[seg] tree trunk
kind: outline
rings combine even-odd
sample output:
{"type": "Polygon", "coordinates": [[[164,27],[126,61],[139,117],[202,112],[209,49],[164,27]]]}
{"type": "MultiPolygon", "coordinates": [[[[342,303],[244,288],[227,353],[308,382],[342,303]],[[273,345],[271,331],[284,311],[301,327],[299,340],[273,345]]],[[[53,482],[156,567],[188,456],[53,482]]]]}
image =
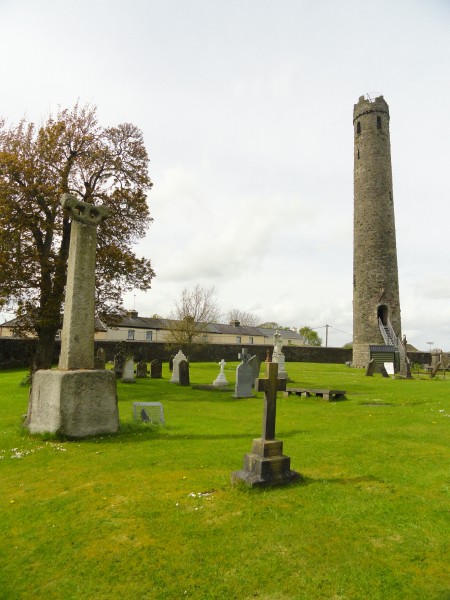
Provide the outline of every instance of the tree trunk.
{"type": "Polygon", "coordinates": [[[54,325],[48,325],[50,326],[40,328],[36,350],[36,352],[33,360],[32,371],[34,372],[39,369],[50,369],[52,365],[52,362],[55,345],[55,337],[59,327],[54,325]]]}

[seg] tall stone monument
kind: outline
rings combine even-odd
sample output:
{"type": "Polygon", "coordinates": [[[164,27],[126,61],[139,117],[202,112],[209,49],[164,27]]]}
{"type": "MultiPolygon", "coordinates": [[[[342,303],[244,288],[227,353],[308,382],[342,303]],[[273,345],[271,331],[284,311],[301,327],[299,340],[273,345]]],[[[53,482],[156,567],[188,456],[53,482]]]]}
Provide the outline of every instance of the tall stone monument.
{"type": "Polygon", "coordinates": [[[61,201],[63,208],[69,212],[72,218],[61,351],[58,370],[38,370],[33,377],[28,413],[25,424],[31,433],[57,433],[77,438],[93,435],[117,432],[119,425],[116,385],[116,378],[112,370],[94,370],[95,272],[96,226],[108,216],[108,210],[106,206],[95,206],[81,201],[69,194],[63,194],[61,201]]]}
{"type": "Polygon", "coordinates": [[[382,95],[372,100],[361,96],[354,108],[353,116],[354,132],[354,249],[353,298],[353,364],[357,367],[366,367],[370,360],[370,345],[395,345],[397,350],[398,340],[401,336],[401,324],[392,176],[389,124],[389,107],[382,95]]]}
{"type": "Polygon", "coordinates": [[[274,335],[274,347],[272,355],[272,362],[278,363],[278,378],[288,380],[288,375],[286,371],[285,364],[285,356],[282,351],[282,347],[283,343],[281,334],[277,330],[274,335]]]}

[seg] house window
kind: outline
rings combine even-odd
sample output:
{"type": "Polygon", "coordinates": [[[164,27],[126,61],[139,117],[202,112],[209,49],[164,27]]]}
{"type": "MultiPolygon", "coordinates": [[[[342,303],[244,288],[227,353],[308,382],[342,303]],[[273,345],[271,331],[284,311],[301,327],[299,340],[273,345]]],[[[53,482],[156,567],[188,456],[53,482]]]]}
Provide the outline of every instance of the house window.
{"type": "Polygon", "coordinates": [[[239,344],[241,343],[241,336],[236,336],[236,343],[239,344]]]}
{"type": "Polygon", "coordinates": [[[153,332],[151,331],[146,331],[146,341],[152,341],[153,339],[153,332]]]}
{"type": "Polygon", "coordinates": [[[128,334],[127,339],[130,340],[134,340],[135,338],[135,331],[133,330],[128,330],[128,334]]]}
{"type": "Polygon", "coordinates": [[[253,344],[254,342],[254,341],[253,337],[249,337],[249,344],[253,344]]]}

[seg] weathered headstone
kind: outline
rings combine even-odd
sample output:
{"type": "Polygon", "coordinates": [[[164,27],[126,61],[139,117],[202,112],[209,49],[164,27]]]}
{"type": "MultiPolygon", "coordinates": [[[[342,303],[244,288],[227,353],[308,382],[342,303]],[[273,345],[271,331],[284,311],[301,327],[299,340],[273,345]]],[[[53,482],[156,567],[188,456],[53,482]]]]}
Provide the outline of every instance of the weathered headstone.
{"type": "Polygon", "coordinates": [[[172,372],[172,376],[170,380],[171,383],[179,383],[179,365],[182,360],[187,361],[186,357],[180,349],[179,351],[175,356],[173,359],[172,372]]]}
{"type": "Polygon", "coordinates": [[[151,361],[150,366],[151,374],[151,378],[162,378],[162,363],[160,362],[156,359],[155,359],[151,361]]]}
{"type": "Polygon", "coordinates": [[[433,367],[430,372],[430,378],[434,378],[436,375],[441,366],[441,362],[437,362],[433,367]]]}
{"type": "Polygon", "coordinates": [[[252,376],[253,382],[252,387],[254,387],[255,383],[254,383],[257,378],[258,378],[260,373],[261,361],[259,357],[255,355],[248,360],[248,364],[251,366],[252,370],[252,376]]]}
{"type": "Polygon", "coordinates": [[[181,360],[179,363],[178,367],[179,371],[179,385],[184,386],[189,386],[190,384],[189,369],[189,365],[187,361],[188,360],[181,360]]]}
{"type": "Polygon", "coordinates": [[[172,355],[169,357],[168,366],[169,372],[173,372],[173,363],[175,356],[176,355],[172,355]]]}
{"type": "Polygon", "coordinates": [[[250,357],[246,349],[243,349],[239,357],[243,361],[236,367],[236,381],[234,398],[240,398],[253,397],[252,386],[254,382],[253,375],[253,369],[248,363],[250,357]]]}
{"type": "Polygon", "coordinates": [[[368,364],[367,366],[365,375],[368,376],[373,376],[375,371],[376,364],[374,359],[371,359],[368,364]]]}
{"type": "Polygon", "coordinates": [[[134,370],[134,360],[132,355],[128,355],[125,360],[122,377],[121,380],[123,383],[135,383],[134,370]]]}
{"type": "Polygon", "coordinates": [[[146,361],[139,361],[136,366],[136,378],[147,378],[148,372],[147,365],[146,361]]]}
{"type": "Polygon", "coordinates": [[[114,356],[114,365],[113,369],[115,374],[117,378],[121,378],[123,374],[124,366],[126,358],[125,354],[124,354],[120,352],[114,356]]]}
{"type": "Polygon", "coordinates": [[[60,359],[58,370],[39,370],[34,374],[30,397],[28,414],[25,424],[31,433],[59,433],[73,438],[117,432],[119,423],[115,374],[108,370],[94,370],[95,279],[96,226],[108,216],[108,209],[104,206],[95,206],[78,200],[75,196],[64,194],[61,199],[62,208],[72,217],[71,230],[60,359]]]}
{"type": "Polygon", "coordinates": [[[106,353],[104,349],[103,348],[99,348],[97,352],[97,354],[94,358],[94,368],[97,369],[105,369],[106,361],[106,353]]]}
{"type": "Polygon", "coordinates": [[[283,441],[275,439],[276,407],[277,390],[286,390],[286,379],[278,379],[278,363],[269,363],[269,378],[256,380],[257,391],[264,391],[264,406],[262,430],[261,438],[253,440],[252,452],[244,456],[244,466],[242,470],[232,473],[231,478],[233,483],[240,481],[250,487],[254,487],[284,485],[302,479],[300,474],[290,469],[290,457],[282,455],[283,441]]]}
{"type": "Polygon", "coordinates": [[[384,379],[385,378],[389,378],[389,376],[385,367],[384,364],[381,364],[379,370],[380,368],[380,372],[384,379]]]}
{"type": "Polygon", "coordinates": [[[228,386],[228,382],[225,375],[224,370],[226,363],[224,359],[222,359],[219,364],[220,366],[220,371],[213,383],[213,386],[218,387],[224,387],[228,386]]]}

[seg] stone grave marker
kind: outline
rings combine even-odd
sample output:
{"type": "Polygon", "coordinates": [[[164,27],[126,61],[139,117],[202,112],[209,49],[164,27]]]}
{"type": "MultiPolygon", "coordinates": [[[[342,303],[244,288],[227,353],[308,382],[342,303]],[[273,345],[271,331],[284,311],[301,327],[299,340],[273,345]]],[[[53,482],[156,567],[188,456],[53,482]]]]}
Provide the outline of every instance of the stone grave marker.
{"type": "Polygon", "coordinates": [[[395,372],[394,363],[390,362],[386,362],[384,363],[384,367],[385,369],[387,374],[393,377],[395,376],[395,372]]]}
{"type": "Polygon", "coordinates": [[[189,365],[187,361],[188,360],[181,360],[179,363],[178,367],[179,371],[179,385],[184,386],[189,386],[190,384],[189,369],[189,365]]]}
{"type": "Polygon", "coordinates": [[[173,372],[173,364],[175,356],[176,355],[171,355],[169,358],[168,364],[169,372],[173,372]]]}
{"type": "Polygon", "coordinates": [[[114,355],[114,365],[113,369],[115,374],[117,378],[121,378],[123,374],[124,366],[126,358],[126,356],[121,352],[118,353],[114,355]]]}
{"type": "Polygon", "coordinates": [[[135,383],[134,370],[134,359],[132,355],[128,355],[125,360],[123,371],[123,374],[121,380],[124,383],[135,383]]]}
{"type": "Polygon", "coordinates": [[[27,418],[24,424],[31,433],[56,433],[76,438],[117,432],[119,425],[116,380],[114,373],[106,369],[94,370],[95,290],[95,258],[97,238],[97,225],[107,218],[109,209],[105,206],[96,206],[80,201],[75,195],[63,194],[61,198],[62,209],[71,217],[71,229],[61,349],[58,369],[40,370],[35,372],[30,393],[27,418]]]}
{"type": "Polygon", "coordinates": [[[105,369],[106,361],[106,353],[104,349],[103,348],[99,348],[97,352],[97,354],[94,358],[94,368],[97,369],[105,369]]]}
{"type": "Polygon", "coordinates": [[[177,353],[173,359],[172,372],[172,376],[170,380],[171,383],[179,383],[179,365],[182,360],[186,361],[187,363],[187,359],[186,357],[180,349],[178,353],[177,353]]]}
{"type": "Polygon", "coordinates": [[[255,383],[254,383],[257,378],[259,377],[261,365],[261,361],[260,358],[255,355],[249,359],[248,364],[251,366],[252,370],[252,376],[253,382],[252,387],[254,387],[255,383]]]}
{"type": "Polygon", "coordinates": [[[224,387],[228,386],[228,382],[224,373],[224,370],[226,363],[224,359],[222,359],[219,364],[220,366],[220,371],[218,375],[214,381],[212,385],[216,387],[224,387]]]}
{"type": "Polygon", "coordinates": [[[250,357],[246,349],[244,348],[238,357],[243,361],[236,367],[236,381],[234,398],[240,398],[253,397],[252,385],[254,384],[253,374],[253,370],[248,362],[250,357]]]}
{"type": "Polygon", "coordinates": [[[283,441],[275,439],[276,409],[277,390],[286,390],[286,379],[278,379],[278,363],[269,363],[269,377],[265,379],[257,379],[256,384],[257,391],[264,391],[264,404],[262,430],[261,438],[253,440],[252,452],[244,456],[244,469],[232,473],[231,478],[233,483],[240,481],[249,487],[255,487],[285,485],[302,479],[300,474],[290,469],[290,458],[282,454],[283,448],[283,441]]]}
{"type": "Polygon", "coordinates": [[[150,366],[151,374],[151,378],[162,378],[162,363],[157,360],[159,359],[155,359],[151,361],[150,366]]]}
{"type": "Polygon", "coordinates": [[[136,378],[147,378],[148,372],[147,365],[146,361],[139,361],[136,366],[136,378]]]}
{"type": "Polygon", "coordinates": [[[278,379],[288,379],[288,375],[286,371],[285,364],[285,356],[282,350],[282,337],[277,330],[274,336],[274,349],[272,355],[272,362],[278,363],[278,379]]]}
{"type": "Polygon", "coordinates": [[[437,362],[433,367],[430,372],[430,378],[434,378],[439,370],[441,366],[441,362],[437,362]]]}
{"type": "Polygon", "coordinates": [[[386,369],[384,364],[381,364],[380,367],[380,372],[383,378],[389,378],[389,376],[386,369]]]}
{"type": "Polygon", "coordinates": [[[376,367],[375,360],[373,359],[371,359],[368,364],[367,366],[365,375],[368,376],[372,376],[374,375],[375,367],[376,367]]]}

